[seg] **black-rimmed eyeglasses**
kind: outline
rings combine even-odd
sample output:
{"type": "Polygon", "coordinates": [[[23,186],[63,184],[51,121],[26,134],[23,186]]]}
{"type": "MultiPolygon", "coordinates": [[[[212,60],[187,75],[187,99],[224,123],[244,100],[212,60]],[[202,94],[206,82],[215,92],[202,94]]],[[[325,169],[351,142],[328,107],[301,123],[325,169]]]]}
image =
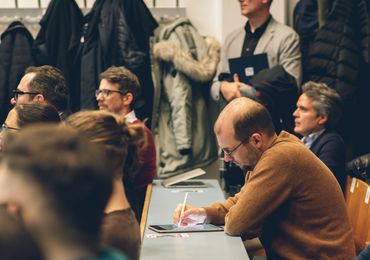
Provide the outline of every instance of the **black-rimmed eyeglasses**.
{"type": "Polygon", "coordinates": [[[32,95],[36,95],[40,93],[36,92],[23,91],[17,90],[13,90],[13,92],[14,100],[17,101],[19,95],[29,94],[32,95]]]}
{"type": "Polygon", "coordinates": [[[3,123],[2,126],[1,130],[3,131],[10,130],[16,130],[17,131],[21,129],[19,128],[11,127],[9,126],[5,123],[3,123]]]}
{"type": "Polygon", "coordinates": [[[108,97],[111,93],[120,93],[122,95],[126,95],[127,93],[128,92],[124,92],[119,90],[101,89],[97,89],[95,92],[96,99],[101,93],[104,97],[108,97]]]}
{"type": "Polygon", "coordinates": [[[224,154],[224,155],[231,156],[232,156],[233,153],[243,144],[247,141],[248,141],[250,137],[249,136],[243,140],[237,145],[233,148],[230,149],[226,148],[221,148],[224,154]]]}

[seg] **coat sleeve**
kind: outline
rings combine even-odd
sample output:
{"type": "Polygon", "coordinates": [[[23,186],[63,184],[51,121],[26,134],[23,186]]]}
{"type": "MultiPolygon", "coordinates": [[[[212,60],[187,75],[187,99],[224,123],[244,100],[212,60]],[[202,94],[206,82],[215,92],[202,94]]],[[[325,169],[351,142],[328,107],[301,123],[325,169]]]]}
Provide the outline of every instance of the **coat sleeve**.
{"type": "Polygon", "coordinates": [[[339,136],[329,136],[322,145],[320,149],[316,155],[331,171],[335,176],[342,188],[344,187],[345,179],[345,148],[344,143],[339,136]]]}
{"type": "Polygon", "coordinates": [[[283,163],[274,163],[282,159],[275,155],[262,158],[258,163],[253,171],[249,173],[246,183],[240,193],[224,202],[215,204],[206,209],[208,218],[210,222],[219,223],[224,216],[225,232],[230,235],[236,236],[240,236],[246,239],[250,239],[259,236],[263,225],[267,217],[284,203],[290,195],[293,189],[290,179],[289,169],[293,163],[289,158],[285,158],[283,163]]]}
{"type": "MultiPolygon", "coordinates": [[[[166,73],[164,74],[163,83],[164,92],[168,99],[170,105],[171,121],[174,137],[175,135],[176,146],[177,150],[181,150],[190,149],[192,146],[192,117],[191,119],[192,111],[192,93],[191,84],[187,77],[182,73],[177,70],[171,65],[166,65],[166,73]]],[[[174,43],[177,48],[181,48],[181,42],[174,33],[169,37],[168,41],[174,43]]]]}
{"type": "Polygon", "coordinates": [[[221,83],[219,80],[219,75],[223,73],[226,75],[230,73],[230,71],[228,61],[229,57],[228,56],[230,46],[232,43],[234,39],[235,38],[231,36],[233,35],[229,35],[225,40],[225,41],[221,49],[220,60],[220,61],[218,65],[216,74],[213,80],[211,88],[211,97],[216,101],[218,101],[224,97],[221,96],[220,89],[221,83]]]}
{"type": "Polygon", "coordinates": [[[290,31],[281,43],[278,58],[278,64],[282,65],[286,71],[296,79],[298,87],[300,86],[302,79],[302,71],[301,56],[299,38],[298,34],[291,30],[290,31]]]}

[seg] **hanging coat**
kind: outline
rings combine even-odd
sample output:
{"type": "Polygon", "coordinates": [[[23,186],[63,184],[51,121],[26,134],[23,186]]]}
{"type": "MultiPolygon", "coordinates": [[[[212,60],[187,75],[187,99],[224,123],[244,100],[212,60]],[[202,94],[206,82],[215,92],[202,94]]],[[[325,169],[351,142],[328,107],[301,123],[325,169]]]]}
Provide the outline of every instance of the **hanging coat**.
{"type": "Polygon", "coordinates": [[[144,2],[135,0],[97,0],[89,14],[86,16],[82,50],[81,51],[81,77],[80,81],[81,93],[81,108],[96,108],[96,102],[94,93],[99,85],[99,75],[110,66],[125,66],[138,76],[142,89],[142,98],[145,103],[141,108],[135,108],[140,119],[151,117],[153,100],[153,87],[149,57],[149,37],[153,34],[153,30],[158,26],[144,2]]]}
{"type": "Polygon", "coordinates": [[[155,66],[159,68],[155,82],[155,103],[153,117],[153,132],[156,139],[158,176],[163,178],[196,168],[205,166],[217,158],[217,150],[205,97],[204,92],[208,93],[210,82],[213,78],[219,61],[220,45],[215,41],[206,41],[186,18],[181,18],[163,27],[159,35],[159,42],[154,45],[153,50],[154,56],[158,62],[155,66]]]}
{"type": "Polygon", "coordinates": [[[33,38],[31,34],[21,22],[15,21],[9,25],[5,32],[1,35],[0,54],[0,122],[4,122],[7,115],[12,106],[9,101],[13,96],[12,91],[16,88],[24,74],[26,67],[33,65],[32,46],[33,42],[33,38]]]}
{"type": "Polygon", "coordinates": [[[80,39],[83,22],[83,15],[80,9],[74,0],[52,0],[49,4],[45,14],[40,21],[40,30],[34,42],[34,51],[36,62],[38,66],[45,65],[51,65],[60,69],[64,76],[70,89],[70,96],[73,97],[76,95],[76,89],[73,83],[73,79],[76,68],[73,65],[80,39]]]}

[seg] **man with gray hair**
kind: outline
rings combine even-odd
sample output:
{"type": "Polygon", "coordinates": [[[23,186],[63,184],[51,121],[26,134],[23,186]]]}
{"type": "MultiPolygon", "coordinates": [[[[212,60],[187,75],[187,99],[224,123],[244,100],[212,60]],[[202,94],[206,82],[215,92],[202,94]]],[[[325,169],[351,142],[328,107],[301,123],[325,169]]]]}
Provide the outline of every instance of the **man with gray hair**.
{"type": "Polygon", "coordinates": [[[334,129],[341,115],[340,103],[341,99],[338,93],[323,83],[316,83],[311,81],[304,84],[302,88],[303,92],[299,98],[297,104],[297,108],[293,114],[295,121],[294,131],[303,136],[302,141],[318,158],[320,158],[333,173],[341,186],[342,190],[344,189],[345,177],[345,146],[342,138],[334,129]]]}

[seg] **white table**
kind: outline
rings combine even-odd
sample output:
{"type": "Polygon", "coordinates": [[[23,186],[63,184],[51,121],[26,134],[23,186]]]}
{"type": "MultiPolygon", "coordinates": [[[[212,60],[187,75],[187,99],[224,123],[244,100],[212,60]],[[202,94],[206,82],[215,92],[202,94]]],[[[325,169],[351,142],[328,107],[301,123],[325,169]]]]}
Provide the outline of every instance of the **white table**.
{"type": "Polygon", "coordinates": [[[178,203],[182,203],[186,191],[189,191],[187,203],[196,207],[209,205],[214,202],[224,200],[223,194],[217,180],[201,180],[207,183],[207,188],[189,188],[185,189],[181,188],[173,189],[163,187],[159,180],[155,180],[153,184],[146,225],[145,228],[140,259],[150,260],[148,259],[164,260],[169,259],[173,260],[202,259],[222,260],[229,259],[236,260],[240,259],[247,260],[249,259],[241,239],[238,237],[232,237],[227,235],[223,232],[210,232],[186,233],[189,237],[160,236],[156,237],[148,237],[147,234],[159,234],[148,229],[148,225],[153,224],[171,224],[173,212],[178,203]]]}

